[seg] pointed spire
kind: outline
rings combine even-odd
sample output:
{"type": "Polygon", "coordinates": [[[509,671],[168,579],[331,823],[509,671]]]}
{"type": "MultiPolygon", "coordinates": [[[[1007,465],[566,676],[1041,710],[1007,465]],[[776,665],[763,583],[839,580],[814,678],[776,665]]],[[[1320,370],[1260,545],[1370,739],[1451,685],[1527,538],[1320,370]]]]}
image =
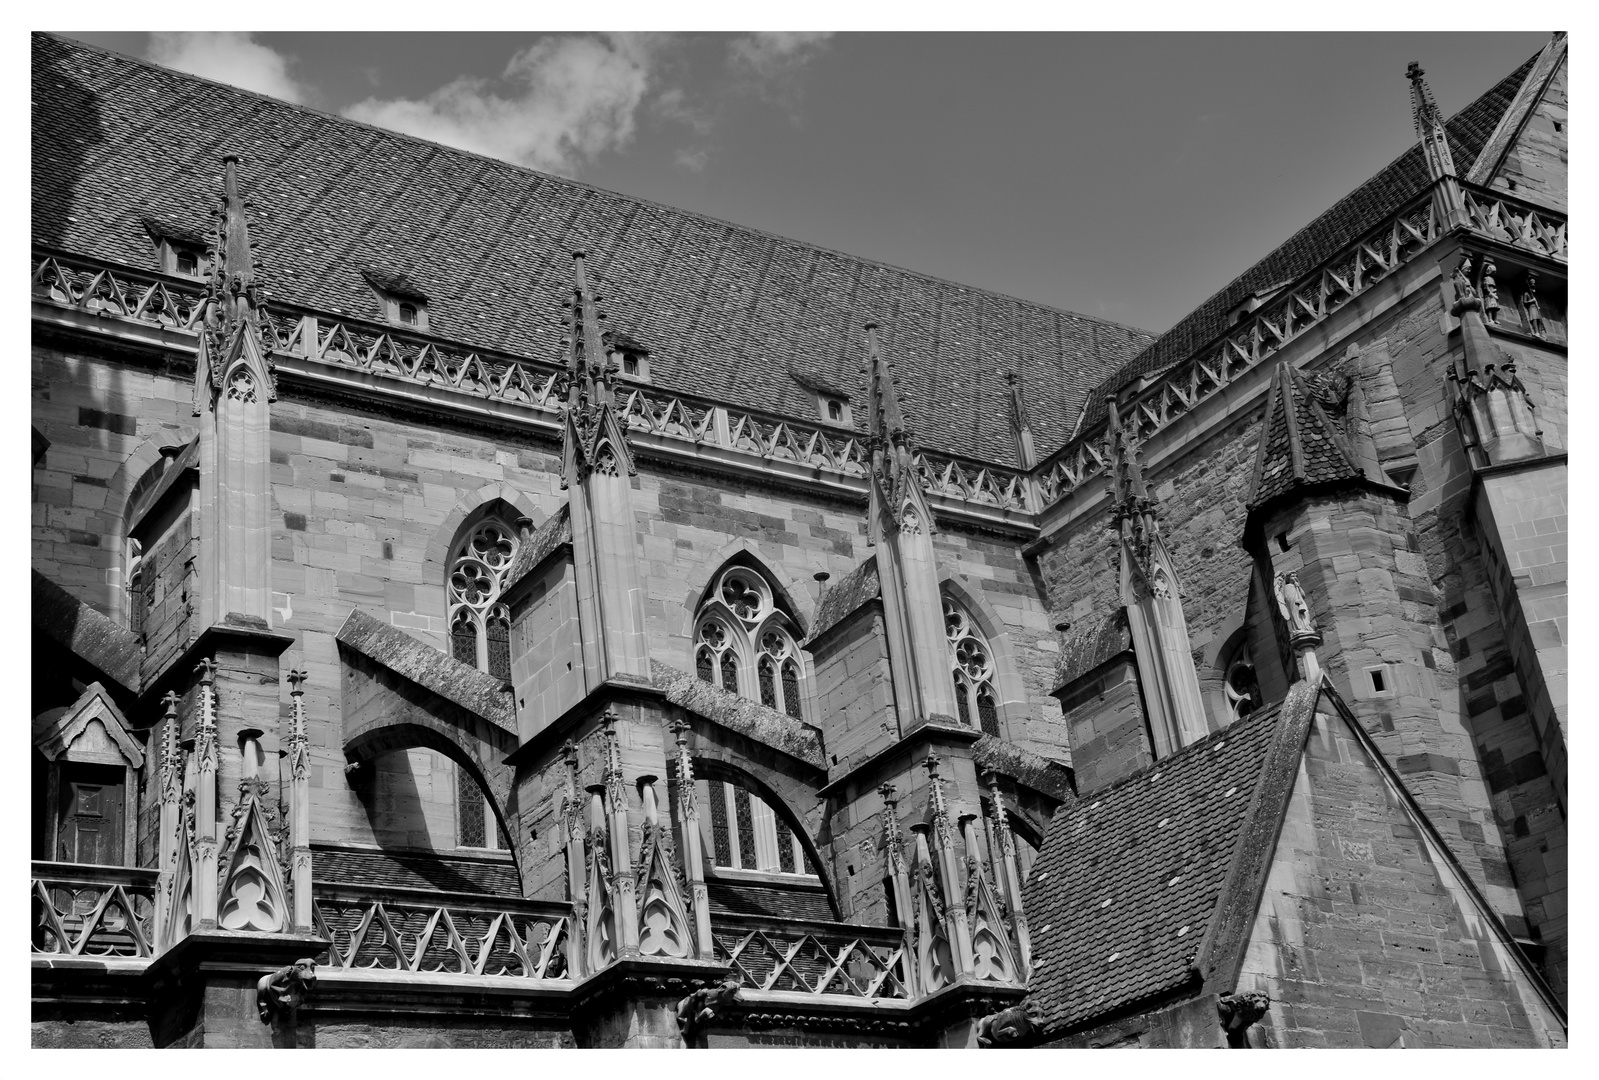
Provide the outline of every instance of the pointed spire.
{"type": "Polygon", "coordinates": [[[874,545],[888,529],[907,533],[937,532],[931,511],[926,503],[916,463],[917,448],[913,432],[903,415],[891,365],[883,356],[879,346],[876,321],[864,324],[867,349],[867,403],[869,412],[867,444],[872,455],[872,504],[869,511],[872,531],[868,541],[874,545]]]}
{"type": "Polygon", "coordinates": [[[1140,450],[1132,427],[1123,427],[1115,395],[1107,395],[1107,425],[1105,453],[1111,480],[1112,514],[1118,521],[1126,517],[1146,513],[1153,517],[1154,506],[1149,497],[1139,458],[1140,450]]]}
{"type": "Polygon", "coordinates": [[[258,302],[252,250],[244,201],[239,191],[238,166],[244,159],[238,153],[224,155],[224,187],[221,203],[215,255],[212,261],[211,286],[213,300],[219,307],[223,326],[228,332],[241,322],[255,319],[258,302]]]}
{"type": "Polygon", "coordinates": [[[1007,384],[1013,434],[1017,444],[1018,460],[1024,469],[1033,469],[1037,464],[1037,457],[1034,445],[1031,426],[1022,383],[1015,369],[1006,369],[1003,374],[1007,384]]]}
{"type": "Polygon", "coordinates": [[[902,413],[891,366],[882,357],[879,347],[876,322],[867,322],[865,326],[868,354],[868,397],[870,412],[870,432],[875,437],[891,441],[894,445],[909,442],[912,437],[902,413]]]}
{"type": "Polygon", "coordinates": [[[1444,119],[1423,77],[1424,73],[1417,62],[1411,61],[1405,76],[1410,80],[1413,118],[1417,137],[1431,178],[1440,187],[1435,191],[1434,204],[1445,229],[1453,229],[1466,223],[1463,200],[1456,178],[1456,171],[1445,130],[1444,119]]]}
{"type": "Polygon", "coordinates": [[[566,467],[562,486],[581,481],[596,469],[610,475],[632,475],[636,470],[627,440],[626,427],[616,415],[612,382],[613,370],[599,324],[605,316],[596,307],[601,298],[593,294],[587,281],[584,251],[574,251],[574,285],[572,298],[563,305],[569,309],[566,345],[567,391],[567,421],[563,438],[566,467]]]}

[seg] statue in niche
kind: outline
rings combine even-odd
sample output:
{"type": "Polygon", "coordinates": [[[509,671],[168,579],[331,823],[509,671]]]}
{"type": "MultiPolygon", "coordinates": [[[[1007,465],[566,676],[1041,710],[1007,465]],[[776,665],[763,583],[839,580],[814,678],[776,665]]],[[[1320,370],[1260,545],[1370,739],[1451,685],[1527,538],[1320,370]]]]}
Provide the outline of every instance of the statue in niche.
{"type": "Polygon", "coordinates": [[[1521,297],[1521,303],[1529,331],[1536,336],[1542,338],[1547,336],[1547,328],[1537,296],[1537,272],[1528,271],[1526,287],[1521,297]]]}
{"type": "Polygon", "coordinates": [[[257,1001],[260,1020],[264,1023],[292,1022],[297,1009],[309,998],[316,985],[316,964],[314,958],[302,958],[261,978],[257,984],[257,1001]]]}
{"type": "Polygon", "coordinates": [[[1484,318],[1489,325],[1498,325],[1499,321],[1498,316],[1501,306],[1499,301],[1495,276],[1497,269],[1491,257],[1485,257],[1481,283],[1481,288],[1484,304],[1484,318]]]}
{"type": "Polygon", "coordinates": [[[1275,576],[1275,592],[1280,612],[1289,630],[1290,638],[1296,638],[1316,635],[1317,631],[1312,620],[1305,595],[1294,571],[1275,576]]]}
{"type": "Polygon", "coordinates": [[[1476,299],[1476,292],[1471,282],[1473,263],[1472,255],[1468,252],[1463,254],[1461,260],[1452,275],[1452,280],[1457,304],[1467,300],[1476,299]]]}

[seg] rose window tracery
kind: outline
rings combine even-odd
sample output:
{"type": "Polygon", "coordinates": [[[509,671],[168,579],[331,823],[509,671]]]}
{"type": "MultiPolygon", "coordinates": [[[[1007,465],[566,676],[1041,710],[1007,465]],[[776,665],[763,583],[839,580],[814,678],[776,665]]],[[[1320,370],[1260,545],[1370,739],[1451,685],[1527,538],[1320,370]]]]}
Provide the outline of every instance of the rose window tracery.
{"type": "Polygon", "coordinates": [[[762,576],[745,567],[733,567],[721,573],[696,619],[695,670],[701,680],[761,702],[796,719],[803,719],[803,670],[790,616],[777,606],[771,586],[762,576]]]}
{"type": "Polygon", "coordinates": [[[990,648],[967,611],[951,598],[945,595],[943,603],[947,637],[950,645],[954,687],[959,718],[967,726],[978,726],[987,734],[1000,737],[997,695],[993,680],[995,671],[990,648]]]}

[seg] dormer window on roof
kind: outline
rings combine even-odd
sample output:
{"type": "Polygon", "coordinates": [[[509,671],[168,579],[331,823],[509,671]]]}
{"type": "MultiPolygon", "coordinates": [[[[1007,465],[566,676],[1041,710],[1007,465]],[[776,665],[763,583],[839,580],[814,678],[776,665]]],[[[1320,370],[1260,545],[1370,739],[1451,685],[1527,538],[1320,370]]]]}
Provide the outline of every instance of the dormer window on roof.
{"type": "Polygon", "coordinates": [[[209,271],[207,240],[201,230],[152,219],[145,219],[144,225],[155,244],[159,268],[164,273],[202,279],[209,271]]]}
{"type": "Polygon", "coordinates": [[[383,319],[390,324],[424,332],[429,331],[428,310],[428,298],[416,282],[402,273],[370,269],[363,270],[363,277],[376,293],[383,311],[383,319]]]}
{"type": "Polygon", "coordinates": [[[602,336],[607,350],[611,355],[616,369],[622,377],[633,381],[650,382],[649,360],[650,350],[645,345],[624,332],[611,330],[605,332],[602,336]]]}

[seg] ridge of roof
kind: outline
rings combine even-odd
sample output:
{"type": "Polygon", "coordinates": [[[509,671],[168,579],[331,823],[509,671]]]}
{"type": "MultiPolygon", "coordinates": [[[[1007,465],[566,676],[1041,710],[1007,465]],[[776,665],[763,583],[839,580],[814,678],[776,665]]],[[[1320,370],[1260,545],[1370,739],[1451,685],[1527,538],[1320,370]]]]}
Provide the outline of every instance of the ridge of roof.
{"type": "MultiPolygon", "coordinates": [[[[1419,145],[1414,142],[1376,173],[1279,244],[1161,334],[1150,345],[1092,389],[1078,420],[1074,439],[1103,420],[1105,395],[1120,391],[1141,376],[1150,375],[1184,362],[1228,330],[1222,321],[1228,311],[1258,291],[1269,291],[1274,284],[1297,281],[1424,189],[1430,182],[1419,145]]],[[[1541,55],[1541,50],[1453,115],[1445,124],[1446,135],[1461,161],[1474,161],[1541,55]]]]}
{"type": "Polygon", "coordinates": [[[1532,69],[1522,83],[1474,162],[1470,163],[1462,175],[1466,181],[1484,187],[1489,185],[1536,108],[1546,94],[1553,79],[1567,60],[1567,34],[1558,31],[1534,60],[1532,69]]]}

